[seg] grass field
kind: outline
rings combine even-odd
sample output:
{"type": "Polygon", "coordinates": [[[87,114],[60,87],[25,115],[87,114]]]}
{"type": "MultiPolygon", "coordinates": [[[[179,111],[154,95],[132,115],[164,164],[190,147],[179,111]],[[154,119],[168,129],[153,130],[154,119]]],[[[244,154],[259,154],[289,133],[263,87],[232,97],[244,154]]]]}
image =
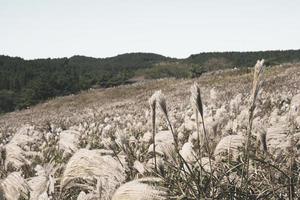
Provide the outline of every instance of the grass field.
{"type": "Polygon", "coordinates": [[[91,90],[75,95],[60,97],[21,111],[17,111],[0,116],[0,194],[7,199],[76,199],[80,200],[97,199],[131,200],[140,199],[261,199],[300,199],[299,158],[300,120],[300,64],[287,64],[269,67],[258,62],[254,69],[232,69],[207,73],[196,79],[165,79],[144,81],[130,85],[120,86],[113,88],[91,90]]]}

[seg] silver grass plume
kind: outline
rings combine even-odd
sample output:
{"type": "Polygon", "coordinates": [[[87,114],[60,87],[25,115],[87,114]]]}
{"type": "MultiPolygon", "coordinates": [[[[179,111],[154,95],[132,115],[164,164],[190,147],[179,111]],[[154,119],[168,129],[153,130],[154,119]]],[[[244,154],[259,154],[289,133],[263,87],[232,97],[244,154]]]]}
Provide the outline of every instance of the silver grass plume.
{"type": "Polygon", "coordinates": [[[99,199],[99,198],[96,193],[89,193],[87,194],[83,191],[81,191],[78,196],[77,199],[78,200],[95,200],[99,199]]]}
{"type": "Polygon", "coordinates": [[[259,139],[261,148],[264,153],[267,153],[267,147],[266,132],[264,131],[262,132],[260,132],[259,135],[259,139]]]}
{"type": "Polygon", "coordinates": [[[156,186],[162,181],[160,178],[152,177],[146,177],[148,178],[144,178],[136,180],[131,181],[124,184],[120,187],[117,190],[114,194],[112,198],[112,200],[163,200],[167,199],[167,194],[165,188],[163,188],[159,186],[156,186]]]}
{"type": "Polygon", "coordinates": [[[196,82],[191,86],[191,96],[190,100],[193,107],[195,109],[199,112],[202,118],[203,118],[203,106],[201,96],[200,88],[196,82]]]}
{"type": "Polygon", "coordinates": [[[80,132],[73,130],[63,130],[59,135],[58,147],[63,151],[63,155],[71,155],[78,150],[80,134],[80,132]]]}
{"type": "Polygon", "coordinates": [[[168,115],[166,103],[166,99],[164,95],[161,91],[160,89],[158,92],[157,90],[154,94],[159,107],[163,114],[167,117],[168,117],[168,115]]]}
{"type": "Polygon", "coordinates": [[[16,200],[20,198],[21,197],[26,199],[29,197],[29,193],[30,189],[25,179],[21,176],[21,172],[14,172],[10,174],[0,183],[0,187],[2,190],[6,200],[16,200]]]}
{"type": "Polygon", "coordinates": [[[257,97],[259,90],[261,87],[263,83],[263,73],[265,68],[264,63],[264,59],[260,60],[259,59],[254,67],[253,83],[252,90],[252,99],[254,103],[257,97]]]}
{"type": "Polygon", "coordinates": [[[78,196],[77,199],[78,200],[88,200],[87,194],[85,192],[81,191],[78,196]]]}
{"type": "Polygon", "coordinates": [[[145,168],[143,164],[137,160],[134,162],[134,164],[133,168],[137,170],[139,173],[143,175],[145,172],[145,168]]]}

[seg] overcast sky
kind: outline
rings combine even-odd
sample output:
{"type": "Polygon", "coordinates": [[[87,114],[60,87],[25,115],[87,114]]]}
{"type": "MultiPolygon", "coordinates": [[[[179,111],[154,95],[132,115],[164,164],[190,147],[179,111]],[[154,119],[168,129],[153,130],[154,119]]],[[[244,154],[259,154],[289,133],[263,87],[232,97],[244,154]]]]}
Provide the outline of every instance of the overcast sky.
{"type": "Polygon", "coordinates": [[[166,56],[183,58],[196,53],[212,51],[247,51],[276,49],[300,49],[300,0],[294,0],[179,0],[69,0],[0,0],[0,54],[26,58],[69,57],[73,55],[83,55],[97,57],[107,57],[130,52],[151,52],[161,54],[166,56]]]}

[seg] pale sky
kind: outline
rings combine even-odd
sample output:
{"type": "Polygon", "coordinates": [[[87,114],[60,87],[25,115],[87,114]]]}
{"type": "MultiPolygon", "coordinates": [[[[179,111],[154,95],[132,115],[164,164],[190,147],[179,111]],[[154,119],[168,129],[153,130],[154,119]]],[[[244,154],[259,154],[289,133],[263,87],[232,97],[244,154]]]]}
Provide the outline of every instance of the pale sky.
{"type": "Polygon", "coordinates": [[[173,57],[183,58],[195,53],[215,51],[244,51],[288,49],[300,49],[300,0],[175,0],[34,0],[0,0],[0,54],[26,58],[69,57],[73,55],[82,55],[96,57],[108,57],[131,52],[151,52],[173,57]]]}

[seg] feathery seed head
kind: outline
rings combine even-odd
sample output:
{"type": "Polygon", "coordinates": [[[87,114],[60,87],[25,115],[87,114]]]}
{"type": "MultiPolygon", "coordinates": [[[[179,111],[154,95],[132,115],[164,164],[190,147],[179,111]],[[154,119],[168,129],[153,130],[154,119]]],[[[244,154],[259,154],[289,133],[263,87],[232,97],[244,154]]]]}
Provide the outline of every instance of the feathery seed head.
{"type": "Polygon", "coordinates": [[[5,148],[1,143],[0,148],[0,164],[3,165],[4,165],[4,162],[6,158],[6,152],[5,148]]]}
{"type": "Polygon", "coordinates": [[[195,82],[191,87],[191,95],[190,100],[192,105],[194,109],[198,111],[201,115],[202,118],[203,116],[203,107],[202,102],[200,89],[197,83],[195,82]]]}
{"type": "Polygon", "coordinates": [[[158,92],[155,92],[149,99],[149,103],[151,110],[155,110],[156,104],[156,93],[158,92]]]}
{"type": "Polygon", "coordinates": [[[144,174],[145,172],[145,168],[143,164],[137,160],[134,162],[133,168],[134,167],[140,174],[144,174]]]}
{"type": "Polygon", "coordinates": [[[254,74],[253,83],[252,98],[255,99],[261,86],[263,79],[263,72],[265,67],[264,63],[264,59],[260,60],[259,59],[254,67],[254,74]]]}
{"type": "Polygon", "coordinates": [[[155,130],[155,125],[156,109],[156,100],[157,92],[156,92],[150,97],[149,102],[149,103],[151,110],[151,114],[152,124],[153,134],[155,130]]]}
{"type": "Polygon", "coordinates": [[[157,91],[154,93],[156,101],[157,102],[159,107],[166,117],[167,115],[167,111],[166,100],[164,95],[161,91],[160,89],[159,91],[157,91]]]}
{"type": "Polygon", "coordinates": [[[261,148],[263,151],[264,152],[266,153],[267,151],[267,145],[266,136],[266,132],[264,131],[259,133],[259,137],[261,148]]]}
{"type": "Polygon", "coordinates": [[[255,74],[259,74],[263,69],[264,65],[264,59],[260,59],[262,60],[258,60],[254,68],[255,68],[255,74]]]}

